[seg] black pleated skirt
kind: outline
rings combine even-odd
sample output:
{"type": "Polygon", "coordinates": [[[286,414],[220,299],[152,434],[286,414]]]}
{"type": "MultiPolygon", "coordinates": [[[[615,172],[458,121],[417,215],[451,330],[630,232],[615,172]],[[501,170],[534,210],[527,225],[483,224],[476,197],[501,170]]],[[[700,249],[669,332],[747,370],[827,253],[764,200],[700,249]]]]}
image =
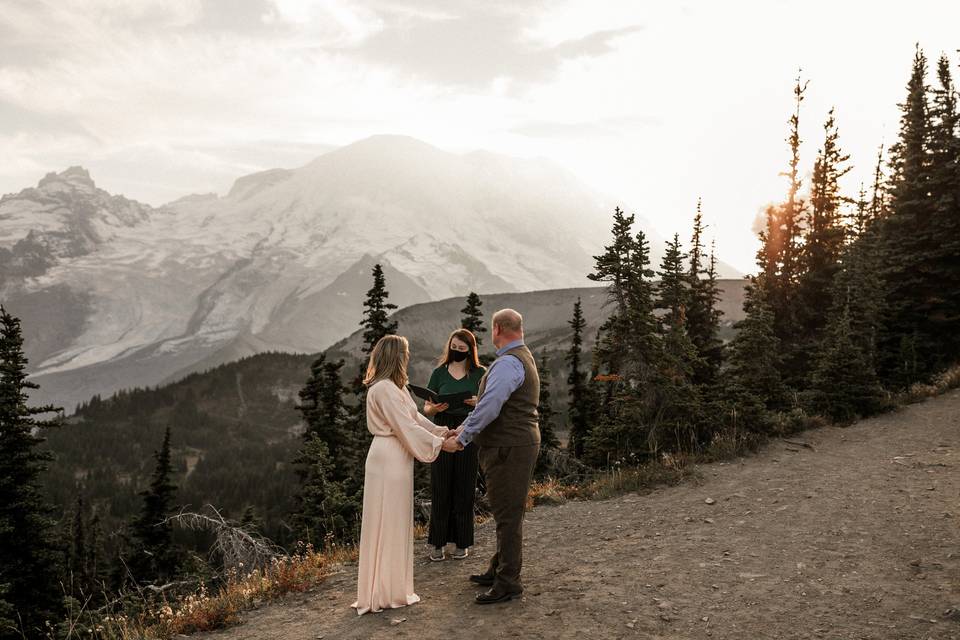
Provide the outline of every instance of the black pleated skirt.
{"type": "MultiPolygon", "coordinates": [[[[458,548],[465,549],[474,545],[474,505],[479,463],[477,446],[471,443],[461,451],[454,453],[442,452],[431,465],[431,494],[432,500],[428,542],[435,547],[440,547],[453,542],[458,548]]],[[[436,423],[451,429],[460,425],[465,418],[461,416],[445,416],[438,414],[435,419],[436,423]]]]}

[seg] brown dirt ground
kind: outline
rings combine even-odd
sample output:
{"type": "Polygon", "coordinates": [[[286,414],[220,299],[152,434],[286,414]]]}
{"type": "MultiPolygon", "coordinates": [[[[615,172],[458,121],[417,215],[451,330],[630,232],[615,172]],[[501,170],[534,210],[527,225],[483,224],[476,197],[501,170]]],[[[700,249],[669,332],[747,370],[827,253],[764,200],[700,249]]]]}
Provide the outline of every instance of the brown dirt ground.
{"type": "Polygon", "coordinates": [[[422,556],[416,563],[416,585],[423,602],[410,607],[357,617],[349,607],[355,592],[355,566],[347,566],[316,591],[246,613],[244,625],[198,637],[220,640],[258,639],[423,638],[689,638],[960,639],[960,613],[945,617],[946,610],[960,606],[960,391],[847,427],[809,431],[789,439],[810,444],[812,449],[778,440],[754,457],[699,467],[701,480],[641,495],[540,507],[527,514],[523,600],[483,607],[471,603],[476,590],[465,578],[481,569],[491,549],[492,523],[479,527],[475,556],[463,562],[428,563],[422,556]]]}

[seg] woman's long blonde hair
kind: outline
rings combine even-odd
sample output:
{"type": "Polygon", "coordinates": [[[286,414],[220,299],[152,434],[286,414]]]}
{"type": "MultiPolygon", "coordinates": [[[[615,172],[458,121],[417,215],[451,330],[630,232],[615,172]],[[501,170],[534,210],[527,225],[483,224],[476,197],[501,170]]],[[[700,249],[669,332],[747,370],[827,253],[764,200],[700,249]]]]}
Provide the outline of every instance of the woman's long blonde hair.
{"type": "Polygon", "coordinates": [[[408,382],[407,368],[409,361],[409,346],[408,341],[404,336],[390,335],[385,335],[375,345],[371,353],[363,382],[366,386],[370,386],[381,380],[389,379],[402,389],[408,382]]]}

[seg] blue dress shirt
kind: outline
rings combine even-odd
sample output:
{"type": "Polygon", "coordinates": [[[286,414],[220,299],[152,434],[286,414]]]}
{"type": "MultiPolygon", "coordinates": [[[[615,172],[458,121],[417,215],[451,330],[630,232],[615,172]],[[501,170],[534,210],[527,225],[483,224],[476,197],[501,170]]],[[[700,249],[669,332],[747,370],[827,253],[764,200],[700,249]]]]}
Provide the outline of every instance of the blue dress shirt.
{"type": "Polygon", "coordinates": [[[467,445],[498,416],[504,404],[511,394],[523,384],[525,378],[524,367],[520,360],[513,356],[503,357],[506,352],[524,344],[521,338],[502,347],[496,351],[497,359],[493,362],[488,371],[485,389],[475,408],[462,424],[462,432],[458,437],[458,441],[463,447],[467,445]]]}

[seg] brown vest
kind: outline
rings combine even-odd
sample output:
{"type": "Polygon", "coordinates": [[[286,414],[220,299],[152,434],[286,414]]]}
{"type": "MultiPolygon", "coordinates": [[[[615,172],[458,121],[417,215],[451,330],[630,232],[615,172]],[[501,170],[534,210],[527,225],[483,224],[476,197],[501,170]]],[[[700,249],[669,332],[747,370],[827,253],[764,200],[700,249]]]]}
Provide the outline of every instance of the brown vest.
{"type": "MultiPolygon", "coordinates": [[[[525,345],[521,345],[503,354],[500,358],[516,357],[524,367],[524,380],[520,387],[512,393],[502,407],[498,417],[485,427],[473,440],[481,447],[506,447],[536,444],[540,443],[539,418],[537,408],[539,403],[540,385],[539,375],[534,356],[525,345]]],[[[486,386],[488,372],[482,377],[479,387],[479,396],[483,396],[486,386]]]]}

